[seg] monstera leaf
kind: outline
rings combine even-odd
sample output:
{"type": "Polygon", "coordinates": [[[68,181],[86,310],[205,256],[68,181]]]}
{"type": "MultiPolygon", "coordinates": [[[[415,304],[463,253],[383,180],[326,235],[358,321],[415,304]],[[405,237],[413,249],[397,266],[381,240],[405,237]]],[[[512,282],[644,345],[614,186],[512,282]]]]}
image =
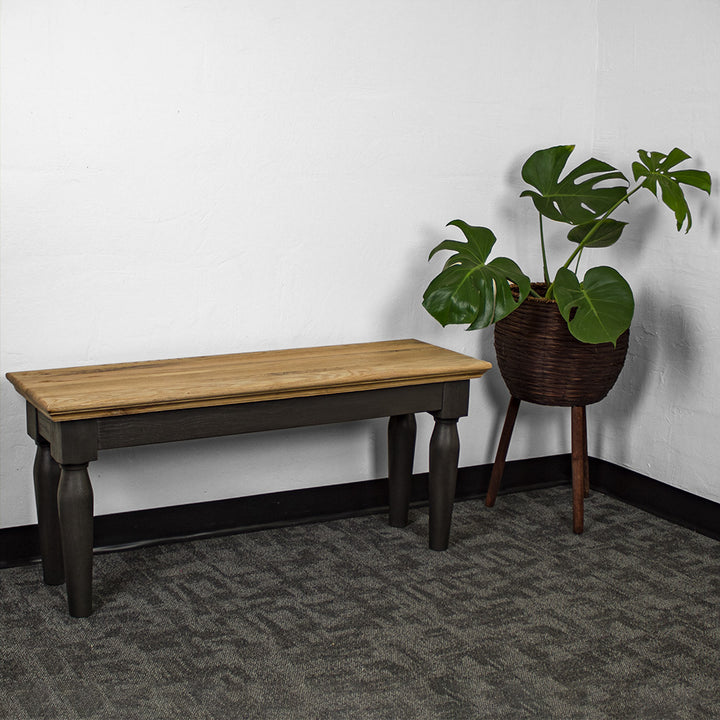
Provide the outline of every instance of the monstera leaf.
{"type": "Polygon", "coordinates": [[[521,197],[531,197],[539,213],[552,220],[578,225],[596,220],[624,198],[627,191],[627,180],[622,172],[605,162],[592,158],[584,162],[561,179],[560,176],[575,145],[553,147],[537,151],[531,155],[522,167],[522,178],[538,191],[528,190],[521,193],[521,197]],[[626,185],[603,186],[609,180],[622,180],[626,185]]]}
{"type": "Polygon", "coordinates": [[[709,172],[691,169],[681,170],[673,170],[679,163],[691,157],[680,148],[674,148],[668,155],[658,152],[637,151],[641,162],[635,161],[632,165],[634,179],[638,181],[643,178],[642,186],[649,190],[657,197],[657,185],[660,187],[662,200],[675,214],[677,225],[677,231],[681,230],[683,223],[687,220],[686,234],[692,226],[692,217],[680,183],[693,186],[710,194],[711,190],[711,180],[709,172]]]}
{"type": "Polygon", "coordinates": [[[605,220],[586,223],[573,227],[568,234],[568,239],[578,244],[585,242],[585,247],[592,248],[599,248],[611,246],[619,239],[627,223],[610,219],[603,219],[605,220]]]}
{"type": "Polygon", "coordinates": [[[557,273],[554,284],[554,295],[563,318],[567,321],[569,329],[573,336],[582,342],[594,344],[608,342],[615,344],[616,340],[630,325],[634,310],[634,301],[631,288],[622,276],[613,268],[600,266],[588,270],[581,283],[572,271],[562,268],[557,273]]]}
{"type": "Polygon", "coordinates": [[[446,262],[441,273],[430,282],[423,296],[423,307],[444,326],[451,324],[469,324],[468,331],[486,327],[508,315],[526,298],[530,290],[530,281],[515,262],[507,258],[497,258],[488,263],[486,261],[496,241],[495,236],[488,228],[470,225],[460,220],[455,220],[447,224],[460,228],[467,241],[444,240],[430,252],[429,260],[440,250],[455,251],[446,262]],[[509,282],[515,283],[519,289],[519,299],[513,296],[509,282]]]}

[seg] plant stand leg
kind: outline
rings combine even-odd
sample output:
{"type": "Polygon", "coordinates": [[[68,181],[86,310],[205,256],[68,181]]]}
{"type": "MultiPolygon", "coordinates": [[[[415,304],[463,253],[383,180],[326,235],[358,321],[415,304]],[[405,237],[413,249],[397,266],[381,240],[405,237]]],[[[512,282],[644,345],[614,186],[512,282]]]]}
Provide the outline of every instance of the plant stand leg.
{"type": "Polygon", "coordinates": [[[519,399],[515,397],[511,397],[508,407],[494,462],[485,502],[486,507],[492,507],[495,502],[499,489],[504,470],[505,462],[520,403],[519,399]]]}
{"type": "Polygon", "coordinates": [[[589,467],[587,433],[587,422],[586,407],[582,406],[582,413],[583,417],[582,422],[582,429],[583,433],[582,437],[584,466],[583,470],[584,476],[584,496],[587,498],[590,494],[589,467]]]}
{"type": "Polygon", "coordinates": [[[573,531],[577,534],[583,533],[584,523],[584,499],[588,485],[588,468],[587,445],[586,415],[584,406],[573,406],[571,410],[572,474],[573,508],[573,531]]]}
{"type": "Polygon", "coordinates": [[[388,467],[389,489],[389,524],[393,527],[403,527],[407,525],[410,500],[410,494],[416,435],[416,420],[414,414],[391,416],[388,423],[388,467]]]}

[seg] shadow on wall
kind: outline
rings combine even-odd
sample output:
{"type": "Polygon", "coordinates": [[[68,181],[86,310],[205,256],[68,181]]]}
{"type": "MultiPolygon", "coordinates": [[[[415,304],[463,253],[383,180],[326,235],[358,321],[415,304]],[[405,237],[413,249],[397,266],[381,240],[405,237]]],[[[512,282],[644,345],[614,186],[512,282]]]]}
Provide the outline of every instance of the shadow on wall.
{"type": "Polygon", "coordinates": [[[483,377],[485,396],[488,406],[485,410],[492,415],[491,430],[487,438],[486,456],[493,459],[497,448],[509,399],[509,394],[498,368],[493,339],[493,329],[488,329],[478,332],[479,344],[478,356],[492,363],[494,368],[483,377]]]}
{"type": "Polygon", "coordinates": [[[378,423],[385,428],[386,422],[370,420],[312,427],[304,427],[109,450],[104,450],[90,468],[91,478],[95,491],[95,515],[108,513],[240,497],[322,485],[331,485],[368,479],[366,439],[378,423]]]}
{"type": "MultiPolygon", "coordinates": [[[[523,402],[520,407],[508,453],[508,459],[538,457],[570,452],[570,415],[567,409],[533,404],[528,402],[523,402]]],[[[492,427],[493,431],[488,435],[487,456],[492,463],[494,459],[508,406],[510,394],[503,380],[498,367],[494,345],[494,334],[492,328],[480,332],[480,349],[479,356],[493,363],[493,372],[487,373],[483,378],[486,397],[489,402],[489,410],[493,416],[492,427]]]]}
{"type": "MultiPolygon", "coordinates": [[[[422,299],[424,288],[430,278],[426,260],[427,255],[424,249],[433,247],[434,230],[427,224],[422,230],[416,247],[409,250],[401,265],[403,269],[398,275],[390,294],[382,325],[378,329],[378,338],[396,339],[411,338],[422,338],[421,324],[423,314],[422,299]]],[[[379,478],[386,477],[388,460],[387,447],[387,421],[368,423],[370,435],[372,477],[379,478]]],[[[421,431],[419,426],[416,447],[421,444],[421,431]]]]}
{"type": "MultiPolygon", "coordinates": [[[[616,385],[602,407],[601,424],[621,428],[613,435],[612,444],[616,462],[625,463],[630,461],[631,451],[629,444],[630,433],[622,430],[623,426],[629,426],[638,410],[645,395],[681,378],[691,379],[697,370],[700,339],[690,320],[687,308],[679,304],[669,302],[668,295],[661,291],[645,288],[636,298],[636,315],[631,328],[631,336],[626,363],[616,385]]],[[[601,456],[604,450],[603,442],[607,435],[602,432],[602,427],[597,427],[594,434],[594,443],[591,449],[601,456]]]]}
{"type": "Polygon", "coordinates": [[[410,245],[402,264],[403,270],[394,286],[386,312],[382,330],[384,336],[396,338],[413,337],[421,332],[422,322],[427,316],[422,304],[423,292],[434,275],[434,269],[427,261],[430,250],[439,242],[437,229],[426,223],[421,229],[416,245],[410,245]]]}
{"type": "MultiPolygon", "coordinates": [[[[439,269],[428,264],[427,256],[444,235],[435,226],[425,225],[422,229],[418,250],[413,252],[406,265],[409,269],[395,288],[386,316],[382,332],[389,337],[402,337],[426,334],[420,329],[429,318],[422,306],[422,294],[439,269]]],[[[550,409],[525,403],[517,423],[509,457],[534,457],[569,451],[569,416],[550,409]]],[[[482,411],[489,419],[490,432],[486,434],[482,456],[490,462],[494,459],[510,396],[497,367],[494,345],[494,328],[472,331],[477,349],[468,353],[493,363],[493,370],[484,376],[482,382],[482,411]]],[[[374,465],[378,474],[385,471],[387,460],[384,432],[382,438],[378,433],[373,439],[374,465]]],[[[525,219],[517,215],[518,204],[511,213],[508,201],[506,213],[527,231],[525,219]]],[[[520,192],[508,184],[507,195],[516,195],[520,192]]],[[[478,405],[471,400],[471,413],[479,411],[478,405]]],[[[431,320],[438,331],[443,332],[439,324],[431,320]]],[[[448,347],[439,336],[435,341],[448,347]]]]}
{"type": "MultiPolygon", "coordinates": [[[[443,333],[453,334],[460,326],[451,326],[445,331],[422,307],[422,298],[426,287],[438,271],[437,262],[429,265],[427,256],[445,234],[444,228],[426,224],[421,229],[417,244],[408,252],[409,256],[403,266],[407,268],[396,285],[387,310],[382,330],[386,337],[409,337],[428,338],[427,327],[432,327],[437,337],[427,340],[449,348],[453,342],[443,340],[443,333]]],[[[491,329],[472,333],[478,344],[478,350],[467,352],[492,363],[495,369],[482,377],[484,403],[482,412],[492,416],[493,429],[503,420],[507,403],[506,392],[502,379],[497,372],[491,329]]],[[[374,464],[378,478],[387,471],[387,448],[386,429],[377,427],[373,438],[374,464]]],[[[423,453],[432,430],[432,420],[421,415],[417,417],[418,423],[417,447],[421,446],[423,453]]],[[[488,435],[484,456],[493,457],[497,438],[494,432],[488,435]]],[[[471,413],[480,411],[471,398],[471,413]]]]}

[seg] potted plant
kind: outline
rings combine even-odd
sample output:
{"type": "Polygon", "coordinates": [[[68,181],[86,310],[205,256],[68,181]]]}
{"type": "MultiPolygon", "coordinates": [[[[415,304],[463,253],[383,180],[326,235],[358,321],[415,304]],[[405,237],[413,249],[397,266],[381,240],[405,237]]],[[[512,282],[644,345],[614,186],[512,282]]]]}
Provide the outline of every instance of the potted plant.
{"type": "MultiPolygon", "coordinates": [[[[424,294],[423,307],[442,324],[468,324],[468,329],[479,329],[507,319],[521,307],[538,305],[565,328],[572,347],[585,346],[589,355],[606,354],[620,344],[625,347],[634,309],[633,293],[628,283],[616,269],[605,266],[590,267],[581,280],[578,275],[578,265],[586,250],[608,247],[618,241],[628,223],[611,217],[644,187],[658,197],[674,212],[678,231],[684,226],[688,232],[693,220],[681,185],[688,185],[710,193],[711,181],[709,174],[701,170],[676,168],[690,155],[677,148],[668,153],[638,151],[639,160],[632,164],[634,183],[630,183],[622,172],[605,162],[590,158],[560,177],[575,146],[565,145],[535,151],[522,166],[522,178],[530,187],[519,196],[531,198],[539,214],[539,239],[543,262],[543,282],[533,283],[514,261],[503,256],[487,261],[497,239],[490,229],[455,220],[447,224],[459,228],[466,241],[444,240],[431,251],[429,260],[442,249],[453,252],[443,269],[430,283],[424,294]],[[544,226],[544,219],[569,225],[568,239],[573,247],[565,262],[552,275],[548,266],[544,226]]],[[[527,347],[517,359],[528,361],[527,347]]],[[[496,327],[496,342],[503,332],[496,327]]],[[[503,361],[499,356],[498,362],[503,372],[503,361]]],[[[523,346],[531,339],[526,333],[523,346]]],[[[571,404],[549,402],[544,404],[571,404]]]]}
{"type": "Polygon", "coordinates": [[[519,195],[530,198],[539,214],[539,240],[542,257],[542,282],[533,283],[516,262],[504,256],[487,261],[497,239],[490,229],[455,220],[447,224],[459,228],[466,240],[444,240],[431,251],[429,259],[442,250],[453,252],[438,275],[430,282],[423,296],[423,307],[442,324],[467,324],[470,330],[494,325],[498,365],[511,397],[486,502],[493,505],[520,400],[573,408],[573,449],[574,531],[582,532],[582,496],[587,494],[587,446],[584,407],[603,398],[612,387],[624,363],[634,306],[632,289],[619,272],[609,266],[591,266],[580,280],[577,269],[584,252],[616,244],[628,223],[613,217],[641,188],[652,192],[675,214],[677,229],[689,231],[693,222],[682,184],[711,193],[710,174],[701,170],[676,168],[691,156],[676,147],[667,154],[638,150],[639,159],[632,163],[633,183],[617,168],[591,157],[561,177],[573,149],[573,144],[537,150],[523,163],[522,178],[530,187],[519,195]],[[570,226],[567,237],[573,247],[564,263],[552,274],[548,265],[544,223],[546,219],[570,226]]]}

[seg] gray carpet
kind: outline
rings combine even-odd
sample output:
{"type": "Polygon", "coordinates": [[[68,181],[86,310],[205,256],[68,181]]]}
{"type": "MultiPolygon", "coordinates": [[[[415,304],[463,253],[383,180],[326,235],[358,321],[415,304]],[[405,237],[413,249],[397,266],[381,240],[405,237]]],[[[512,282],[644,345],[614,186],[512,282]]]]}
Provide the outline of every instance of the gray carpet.
{"type": "Polygon", "coordinates": [[[0,571],[1,718],[28,718],[246,718],[251,719],[594,718],[720,718],[720,544],[594,492],[586,504],[586,534],[575,537],[570,530],[570,491],[566,487],[503,496],[491,511],[475,500],[456,504],[450,550],[441,554],[427,550],[427,511],[413,510],[409,528],[393,529],[378,515],[97,556],[95,560],[95,614],[86,620],[67,617],[64,589],[42,585],[38,565],[0,571]]]}

